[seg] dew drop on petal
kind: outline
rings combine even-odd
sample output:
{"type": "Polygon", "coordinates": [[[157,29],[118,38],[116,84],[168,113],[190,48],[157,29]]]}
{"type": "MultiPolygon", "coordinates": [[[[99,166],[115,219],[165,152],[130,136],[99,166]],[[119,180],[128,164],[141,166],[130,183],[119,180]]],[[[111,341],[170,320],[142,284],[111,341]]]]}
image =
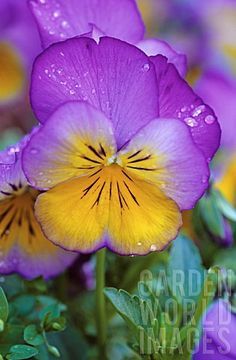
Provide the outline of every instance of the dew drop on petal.
{"type": "Polygon", "coordinates": [[[201,105],[199,106],[192,112],[192,116],[195,117],[199,116],[202,112],[204,112],[206,108],[205,105],[201,105]]]}
{"type": "Polygon", "coordinates": [[[209,125],[213,124],[215,121],[215,117],[212,115],[207,115],[205,118],[205,122],[209,125]]]}
{"type": "Polygon", "coordinates": [[[187,117],[189,118],[184,119],[185,123],[189,126],[191,127],[195,127],[198,126],[198,122],[193,118],[191,117],[187,117]]]}
{"type": "Polygon", "coordinates": [[[38,153],[38,150],[34,148],[33,147],[30,151],[31,155],[32,153],[33,155],[38,153]]]}
{"type": "Polygon", "coordinates": [[[72,89],[69,91],[71,95],[75,95],[76,91],[75,93],[75,90],[72,89]]]}
{"type": "Polygon", "coordinates": [[[69,26],[69,25],[68,21],[64,20],[61,22],[61,26],[64,28],[68,28],[69,26]]]}
{"type": "Polygon", "coordinates": [[[138,246],[141,246],[142,244],[142,242],[138,242],[138,246]]]}
{"type": "Polygon", "coordinates": [[[55,10],[53,13],[54,18],[58,18],[60,15],[60,10],[55,10]]]}
{"type": "Polygon", "coordinates": [[[208,179],[208,177],[204,175],[202,178],[202,183],[205,183],[203,184],[207,183],[208,179]]]}
{"type": "Polygon", "coordinates": [[[151,244],[150,251],[152,251],[152,252],[157,250],[157,247],[154,243],[152,246],[151,244]]]}
{"type": "Polygon", "coordinates": [[[150,65],[147,63],[143,65],[142,69],[144,72],[148,72],[150,69],[150,65]]]}

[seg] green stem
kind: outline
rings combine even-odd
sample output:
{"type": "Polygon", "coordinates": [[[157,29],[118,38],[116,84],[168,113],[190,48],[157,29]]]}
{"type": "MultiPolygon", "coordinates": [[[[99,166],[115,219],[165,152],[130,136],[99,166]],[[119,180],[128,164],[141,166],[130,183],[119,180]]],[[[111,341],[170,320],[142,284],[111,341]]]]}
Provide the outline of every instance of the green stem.
{"type": "Polygon", "coordinates": [[[106,249],[104,248],[97,252],[96,257],[96,310],[97,332],[97,337],[98,345],[99,349],[100,359],[106,359],[106,322],[105,296],[103,292],[105,285],[105,261],[106,249]]]}

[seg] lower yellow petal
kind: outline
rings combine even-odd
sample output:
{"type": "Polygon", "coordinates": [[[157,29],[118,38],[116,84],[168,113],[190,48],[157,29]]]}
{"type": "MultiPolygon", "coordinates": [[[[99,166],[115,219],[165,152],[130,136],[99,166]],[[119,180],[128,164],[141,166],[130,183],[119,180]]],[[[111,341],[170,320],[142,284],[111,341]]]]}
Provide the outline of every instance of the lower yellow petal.
{"type": "Polygon", "coordinates": [[[82,252],[90,252],[99,247],[107,245],[112,249],[122,254],[144,254],[151,251],[163,249],[176,235],[181,223],[181,215],[176,203],[165,196],[156,186],[138,178],[118,165],[114,164],[102,167],[91,175],[73,179],[59,185],[39,196],[36,205],[36,213],[45,233],[52,241],[65,248],[82,252]]]}
{"type": "Polygon", "coordinates": [[[34,203],[38,192],[30,189],[26,190],[22,189],[22,193],[6,197],[5,199],[0,201],[0,249],[6,256],[14,246],[18,246],[24,253],[30,256],[45,256],[45,257],[53,255],[57,251],[57,247],[50,242],[43,234],[39,224],[36,219],[34,213],[34,203]]]}

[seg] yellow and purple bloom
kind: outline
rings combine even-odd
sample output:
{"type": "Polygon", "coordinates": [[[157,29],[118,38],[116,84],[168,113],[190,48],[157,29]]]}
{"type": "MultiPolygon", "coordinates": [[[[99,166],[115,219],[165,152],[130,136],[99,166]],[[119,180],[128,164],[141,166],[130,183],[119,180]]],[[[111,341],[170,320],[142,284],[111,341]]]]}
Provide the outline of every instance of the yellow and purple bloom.
{"type": "Polygon", "coordinates": [[[94,40],[84,37],[72,39],[52,45],[39,56],[35,63],[32,77],[31,100],[34,111],[42,125],[37,132],[33,134],[23,153],[23,166],[27,179],[33,187],[45,191],[37,199],[35,209],[37,217],[46,236],[56,244],[67,249],[87,253],[106,246],[121,254],[142,254],[162,249],[175,238],[182,223],[180,211],[192,208],[207,188],[209,175],[208,163],[219,146],[220,134],[219,125],[213,112],[191,89],[181,77],[175,67],[162,56],[149,57],[136,47],[119,40],[103,36],[97,44],[94,40]]]}
{"type": "Polygon", "coordinates": [[[27,7],[26,0],[1,0],[0,9],[1,18],[0,19],[0,107],[6,106],[10,103],[24,100],[26,94],[29,75],[31,71],[33,61],[40,50],[40,41],[36,26],[35,26],[33,17],[27,7]]]}
{"type": "Polygon", "coordinates": [[[97,41],[103,36],[111,36],[135,45],[145,52],[149,56],[158,54],[165,55],[176,67],[181,75],[185,76],[187,68],[186,56],[178,53],[165,42],[159,39],[144,39],[145,27],[137,6],[135,0],[91,0],[67,0],[66,2],[62,0],[30,0],[29,3],[36,20],[41,38],[43,47],[45,48],[54,43],[78,36],[88,36],[97,41]]]}
{"type": "Polygon", "coordinates": [[[69,253],[54,245],[48,240],[44,236],[34,213],[34,204],[39,192],[31,187],[27,182],[22,170],[21,159],[22,149],[25,144],[26,140],[25,138],[22,143],[16,146],[11,147],[0,154],[0,274],[7,274],[16,272],[29,279],[41,276],[48,278],[61,272],[75,260],[76,254],[69,253]]]}

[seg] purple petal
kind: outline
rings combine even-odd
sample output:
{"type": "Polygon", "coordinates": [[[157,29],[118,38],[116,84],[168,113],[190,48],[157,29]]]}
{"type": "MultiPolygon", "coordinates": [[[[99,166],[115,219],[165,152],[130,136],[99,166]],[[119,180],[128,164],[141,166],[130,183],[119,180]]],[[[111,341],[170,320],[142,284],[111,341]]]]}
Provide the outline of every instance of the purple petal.
{"type": "Polygon", "coordinates": [[[113,155],[116,151],[116,145],[111,122],[106,118],[104,114],[85,102],[69,102],[59,107],[40,129],[31,138],[23,153],[23,165],[24,171],[31,185],[39,189],[45,190],[65,181],[69,179],[93,172],[95,167],[99,167],[99,163],[103,157],[99,154],[100,148],[107,154],[113,155]],[[94,152],[99,155],[94,157],[94,152]],[[88,158],[93,160],[88,162],[88,158]]]}
{"type": "Polygon", "coordinates": [[[167,118],[174,118],[182,120],[190,127],[193,139],[197,146],[201,149],[208,160],[212,158],[219,146],[220,142],[220,127],[216,117],[212,109],[203,102],[202,99],[195,94],[190,87],[179,75],[173,64],[168,64],[166,59],[163,56],[159,55],[151,58],[156,67],[156,71],[159,84],[159,91],[160,95],[159,99],[160,117],[167,118]]]}
{"type": "Polygon", "coordinates": [[[0,21],[1,40],[11,45],[20,57],[20,60],[23,64],[27,73],[30,74],[33,60],[39,53],[41,49],[40,40],[37,29],[35,25],[33,17],[27,6],[26,1],[14,0],[5,0],[4,12],[0,12],[4,15],[0,21]]]}
{"type": "Polygon", "coordinates": [[[142,50],[149,56],[163,55],[163,56],[167,57],[168,61],[169,62],[175,65],[179,73],[184,78],[187,72],[187,59],[185,55],[176,52],[169,44],[164,41],[157,39],[148,39],[146,40],[141,40],[136,46],[142,50]]]}
{"type": "Polygon", "coordinates": [[[219,73],[207,72],[200,79],[197,83],[195,89],[198,94],[208,103],[213,107],[219,120],[222,130],[222,135],[221,144],[227,148],[236,148],[236,139],[234,131],[232,131],[236,126],[236,110],[235,106],[236,92],[236,83],[235,83],[219,73]]]}
{"type": "MultiPolygon", "coordinates": [[[[51,253],[40,252],[36,255],[32,255],[30,245],[27,252],[26,248],[22,250],[20,246],[14,246],[9,252],[5,253],[3,252],[0,256],[0,274],[6,274],[17,273],[27,279],[33,279],[42,276],[46,279],[53,277],[61,273],[68,267],[73,264],[73,263],[78,256],[78,254],[67,251],[53,245],[54,251],[50,254],[51,253]]],[[[45,239],[48,243],[50,241],[45,239]]]]}
{"type": "Polygon", "coordinates": [[[143,38],[145,29],[136,4],[134,0],[78,0],[43,0],[30,0],[30,5],[37,21],[43,45],[45,47],[57,42],[90,32],[90,24],[93,24],[108,36],[114,37],[134,44],[143,38]]]}
{"type": "Polygon", "coordinates": [[[59,105],[67,101],[78,100],[87,101],[95,107],[102,110],[108,118],[112,121],[115,131],[118,147],[122,146],[139,129],[150,121],[158,116],[158,95],[155,71],[154,67],[147,56],[135,47],[119,40],[103,37],[98,45],[93,40],[86,38],[75,38],[52,46],[39,56],[34,66],[32,79],[31,98],[34,111],[41,122],[45,121],[59,105]]]}
{"type": "Polygon", "coordinates": [[[152,182],[161,188],[162,192],[175,201],[181,210],[185,210],[194,207],[195,203],[203,194],[208,186],[209,171],[207,163],[202,153],[193,142],[189,129],[185,123],[175,119],[158,119],[151,122],[137,133],[135,137],[130,142],[128,146],[122,150],[122,154],[134,154],[140,150],[140,159],[137,157],[132,157],[133,161],[129,160],[127,167],[129,171],[146,180],[152,182]],[[142,170],[147,168],[151,171],[142,170]]]}
{"type": "MultiPolygon", "coordinates": [[[[29,188],[25,177],[22,170],[21,157],[22,146],[26,143],[28,136],[19,144],[14,147],[9,148],[8,152],[15,158],[15,162],[10,164],[0,164],[0,235],[2,242],[0,256],[0,273],[5,274],[18,273],[27,278],[30,279],[40,276],[47,278],[58,274],[66,269],[76,258],[76,254],[67,252],[53,245],[49,240],[45,238],[35,217],[32,205],[36,197],[35,190],[29,188]]],[[[6,159],[8,159],[8,153],[6,159]]]]}
{"type": "Polygon", "coordinates": [[[204,333],[200,343],[199,349],[196,349],[196,353],[193,357],[193,360],[221,360],[234,359],[236,355],[236,348],[234,336],[236,328],[236,318],[235,314],[231,313],[228,304],[222,300],[219,300],[212,305],[210,309],[206,315],[203,325],[204,333]]]}

